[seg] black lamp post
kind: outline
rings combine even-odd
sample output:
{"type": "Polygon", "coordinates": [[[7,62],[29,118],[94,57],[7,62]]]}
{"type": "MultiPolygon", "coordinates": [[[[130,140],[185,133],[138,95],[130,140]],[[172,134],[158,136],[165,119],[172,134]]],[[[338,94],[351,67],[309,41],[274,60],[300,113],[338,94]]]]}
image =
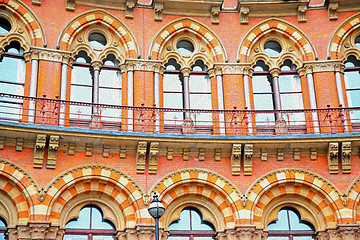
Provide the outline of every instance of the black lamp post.
{"type": "Polygon", "coordinates": [[[156,192],[154,192],[153,199],[153,201],[149,204],[148,211],[150,215],[154,218],[155,218],[155,233],[156,237],[155,240],[159,240],[159,218],[164,215],[165,209],[164,205],[162,203],[158,198],[158,196],[156,192]]]}

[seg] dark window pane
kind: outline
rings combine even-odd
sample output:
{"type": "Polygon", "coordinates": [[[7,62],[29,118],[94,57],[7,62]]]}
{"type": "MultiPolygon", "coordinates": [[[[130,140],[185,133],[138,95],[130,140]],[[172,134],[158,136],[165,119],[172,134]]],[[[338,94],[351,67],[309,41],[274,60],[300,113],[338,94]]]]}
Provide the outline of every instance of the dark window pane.
{"type": "Polygon", "coordinates": [[[194,52],[194,48],[193,44],[189,41],[185,40],[182,40],[177,43],[177,49],[180,54],[185,55],[189,55],[193,53],[194,52]]]}
{"type": "Polygon", "coordinates": [[[356,37],[355,40],[355,46],[359,48],[360,48],[360,35],[356,37]]]}
{"type": "Polygon", "coordinates": [[[88,40],[91,46],[95,48],[101,48],[105,47],[106,43],[107,45],[107,41],[106,39],[102,34],[98,33],[92,33],[91,35],[90,33],[88,40]]]}
{"type": "Polygon", "coordinates": [[[166,65],[165,63],[166,71],[169,71],[180,70],[180,65],[178,64],[177,63],[175,59],[170,59],[166,65]]]}
{"type": "Polygon", "coordinates": [[[273,41],[269,41],[264,44],[264,48],[265,52],[271,56],[275,56],[279,55],[282,50],[281,45],[277,42],[273,41]]]}
{"type": "Polygon", "coordinates": [[[192,71],[197,72],[203,72],[207,71],[207,67],[202,60],[197,60],[193,66],[192,67],[192,71]]]}
{"type": "Polygon", "coordinates": [[[8,33],[11,29],[11,25],[9,21],[8,20],[4,18],[0,18],[0,34],[4,34],[8,33]]]}

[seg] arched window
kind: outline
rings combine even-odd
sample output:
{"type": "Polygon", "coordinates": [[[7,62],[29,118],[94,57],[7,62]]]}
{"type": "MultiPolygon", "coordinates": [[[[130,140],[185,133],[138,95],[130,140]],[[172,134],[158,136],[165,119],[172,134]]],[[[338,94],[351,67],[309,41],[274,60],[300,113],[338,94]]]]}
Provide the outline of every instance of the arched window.
{"type": "MultiPolygon", "coordinates": [[[[351,56],[350,55],[345,63],[345,69],[344,76],[347,98],[349,107],[360,107],[360,61],[355,58],[357,57],[351,56]]],[[[350,113],[351,115],[352,122],[360,122],[360,111],[354,111],[350,113]]]]}
{"type": "Polygon", "coordinates": [[[7,225],[4,219],[0,218],[0,240],[5,240],[5,234],[7,225]]]}
{"type": "Polygon", "coordinates": [[[267,240],[309,240],[314,239],[315,230],[313,226],[309,223],[305,221],[301,220],[300,214],[294,209],[290,207],[285,207],[280,210],[278,214],[278,220],[272,222],[266,227],[269,231],[267,240]]]}
{"type": "MultiPolygon", "coordinates": [[[[0,58],[0,89],[1,93],[24,96],[25,72],[26,64],[23,55],[24,50],[20,46],[19,42],[11,42],[5,49],[5,51],[0,58]]],[[[20,119],[22,111],[22,106],[23,102],[22,99],[8,98],[0,98],[1,103],[0,112],[0,118],[11,119],[20,119]]]]}
{"type": "Polygon", "coordinates": [[[78,218],[70,220],[66,225],[66,233],[63,239],[66,240],[107,240],[114,239],[116,231],[115,230],[115,226],[109,221],[104,219],[102,211],[96,206],[92,205],[87,205],[80,210],[78,218]]]}
{"type": "Polygon", "coordinates": [[[167,240],[209,240],[214,239],[215,229],[211,223],[203,221],[201,213],[195,208],[191,207],[186,207],[181,211],[180,215],[180,219],[175,221],[170,224],[168,228],[170,231],[170,235],[167,240]]]}

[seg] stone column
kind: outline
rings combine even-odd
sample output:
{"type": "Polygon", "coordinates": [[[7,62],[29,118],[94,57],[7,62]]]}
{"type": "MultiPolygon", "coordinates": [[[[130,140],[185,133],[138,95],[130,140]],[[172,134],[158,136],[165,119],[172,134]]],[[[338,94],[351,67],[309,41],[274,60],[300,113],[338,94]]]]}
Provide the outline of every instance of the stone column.
{"type": "MultiPolygon", "coordinates": [[[[315,89],[313,75],[313,71],[312,67],[306,67],[305,70],[307,81],[308,89],[309,93],[310,107],[312,109],[317,109],[316,97],[315,93],[315,89]]],[[[312,112],[311,115],[312,115],[313,125],[313,129],[315,134],[321,133],[320,132],[318,117],[318,113],[316,112],[312,112]]],[[[303,74],[303,70],[304,69],[298,70],[299,75],[303,74]]]]}
{"type": "MultiPolygon", "coordinates": [[[[99,61],[95,61],[91,63],[91,65],[94,70],[94,76],[93,95],[93,104],[99,104],[99,78],[100,70],[102,66],[102,63],[99,61]]],[[[98,106],[96,107],[94,106],[93,108],[92,119],[90,124],[90,128],[96,129],[100,129],[101,127],[101,121],[100,110],[98,106]]]]}
{"type": "MultiPolygon", "coordinates": [[[[127,104],[129,106],[134,106],[134,67],[136,67],[132,64],[128,64],[127,67],[127,101],[128,99],[127,104]]],[[[128,120],[128,122],[127,120],[128,125],[127,127],[128,131],[133,131],[133,127],[134,121],[133,116],[134,118],[133,110],[128,110],[128,117],[127,115],[128,120]]]]}
{"type": "MultiPolygon", "coordinates": [[[[334,68],[335,72],[335,78],[337,90],[337,92],[339,103],[342,107],[346,107],[345,105],[344,88],[343,90],[342,80],[342,76],[344,73],[345,65],[341,63],[342,64],[335,64],[334,68]]],[[[348,129],[348,125],[347,116],[345,113],[344,120],[345,130],[347,133],[348,129]]]]}
{"type": "MultiPolygon", "coordinates": [[[[37,85],[38,79],[39,53],[38,51],[32,51],[31,54],[31,73],[30,90],[29,97],[37,97],[37,85]]],[[[36,102],[34,101],[29,101],[29,116],[28,121],[29,123],[33,123],[35,122],[36,108],[36,102]]]]}
{"type": "MultiPolygon", "coordinates": [[[[68,73],[68,69],[69,65],[71,68],[74,62],[74,58],[70,58],[69,56],[63,56],[63,59],[61,73],[61,85],[60,100],[66,101],[67,91],[67,87],[68,73]]],[[[60,126],[64,126],[65,124],[65,116],[66,106],[65,104],[61,104],[60,106],[59,123],[60,126]]]]}
{"type": "MultiPolygon", "coordinates": [[[[155,66],[154,71],[154,103],[157,108],[161,107],[160,106],[160,75],[163,75],[165,70],[165,67],[159,64],[155,66]]],[[[160,116],[158,113],[156,116],[155,130],[156,132],[160,132],[160,116]]]]}
{"type": "MultiPolygon", "coordinates": [[[[223,85],[222,70],[223,69],[219,68],[214,69],[216,70],[215,75],[216,73],[217,92],[218,110],[224,110],[224,96],[223,85]]],[[[225,114],[223,113],[219,113],[219,131],[221,135],[225,135],[225,114]]]]}
{"type": "MultiPolygon", "coordinates": [[[[184,68],[180,70],[183,75],[184,93],[184,109],[189,110],[190,108],[190,103],[189,86],[189,78],[191,71],[191,69],[187,67],[184,68]]],[[[190,119],[190,114],[191,113],[187,112],[185,114],[185,119],[190,119]]]]}
{"type": "MultiPolygon", "coordinates": [[[[251,77],[254,71],[252,68],[248,67],[244,69],[243,81],[244,87],[245,106],[247,107],[247,110],[252,110],[251,106],[250,87],[249,81],[249,77],[251,77]]],[[[251,134],[253,133],[253,129],[252,118],[251,114],[248,114],[248,130],[249,134],[251,134]]]]}
{"type": "MultiPolygon", "coordinates": [[[[270,74],[272,75],[273,81],[274,98],[275,106],[275,110],[280,110],[282,109],[281,104],[280,94],[279,83],[279,78],[280,70],[279,68],[275,68],[270,70],[270,74]]],[[[278,121],[283,119],[281,113],[276,113],[277,122],[278,121]]]]}

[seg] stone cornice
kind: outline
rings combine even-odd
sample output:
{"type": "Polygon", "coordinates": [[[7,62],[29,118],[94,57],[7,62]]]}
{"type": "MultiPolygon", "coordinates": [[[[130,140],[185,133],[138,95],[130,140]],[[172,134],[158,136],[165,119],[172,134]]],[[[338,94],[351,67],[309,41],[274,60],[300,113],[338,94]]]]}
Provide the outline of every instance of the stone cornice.
{"type": "MultiPolygon", "coordinates": [[[[338,70],[339,67],[343,65],[342,62],[342,60],[328,60],[324,61],[314,61],[304,62],[304,66],[306,70],[310,70],[311,69],[313,73],[320,72],[335,72],[333,71],[338,70]]],[[[309,73],[309,71],[306,72],[309,73]]]]}
{"type": "Polygon", "coordinates": [[[127,70],[130,71],[153,71],[158,72],[160,71],[162,66],[162,62],[160,61],[149,60],[137,59],[127,59],[125,65],[127,66],[127,70]]]}
{"type": "Polygon", "coordinates": [[[214,66],[215,69],[217,69],[217,74],[220,70],[224,75],[237,75],[244,74],[245,71],[246,73],[246,69],[250,68],[252,64],[248,63],[215,63],[214,66]]]}
{"type": "Polygon", "coordinates": [[[70,52],[63,51],[51,49],[36,47],[32,47],[31,52],[31,59],[46,60],[46,61],[59,62],[68,64],[71,57],[71,56],[70,52]]]}

